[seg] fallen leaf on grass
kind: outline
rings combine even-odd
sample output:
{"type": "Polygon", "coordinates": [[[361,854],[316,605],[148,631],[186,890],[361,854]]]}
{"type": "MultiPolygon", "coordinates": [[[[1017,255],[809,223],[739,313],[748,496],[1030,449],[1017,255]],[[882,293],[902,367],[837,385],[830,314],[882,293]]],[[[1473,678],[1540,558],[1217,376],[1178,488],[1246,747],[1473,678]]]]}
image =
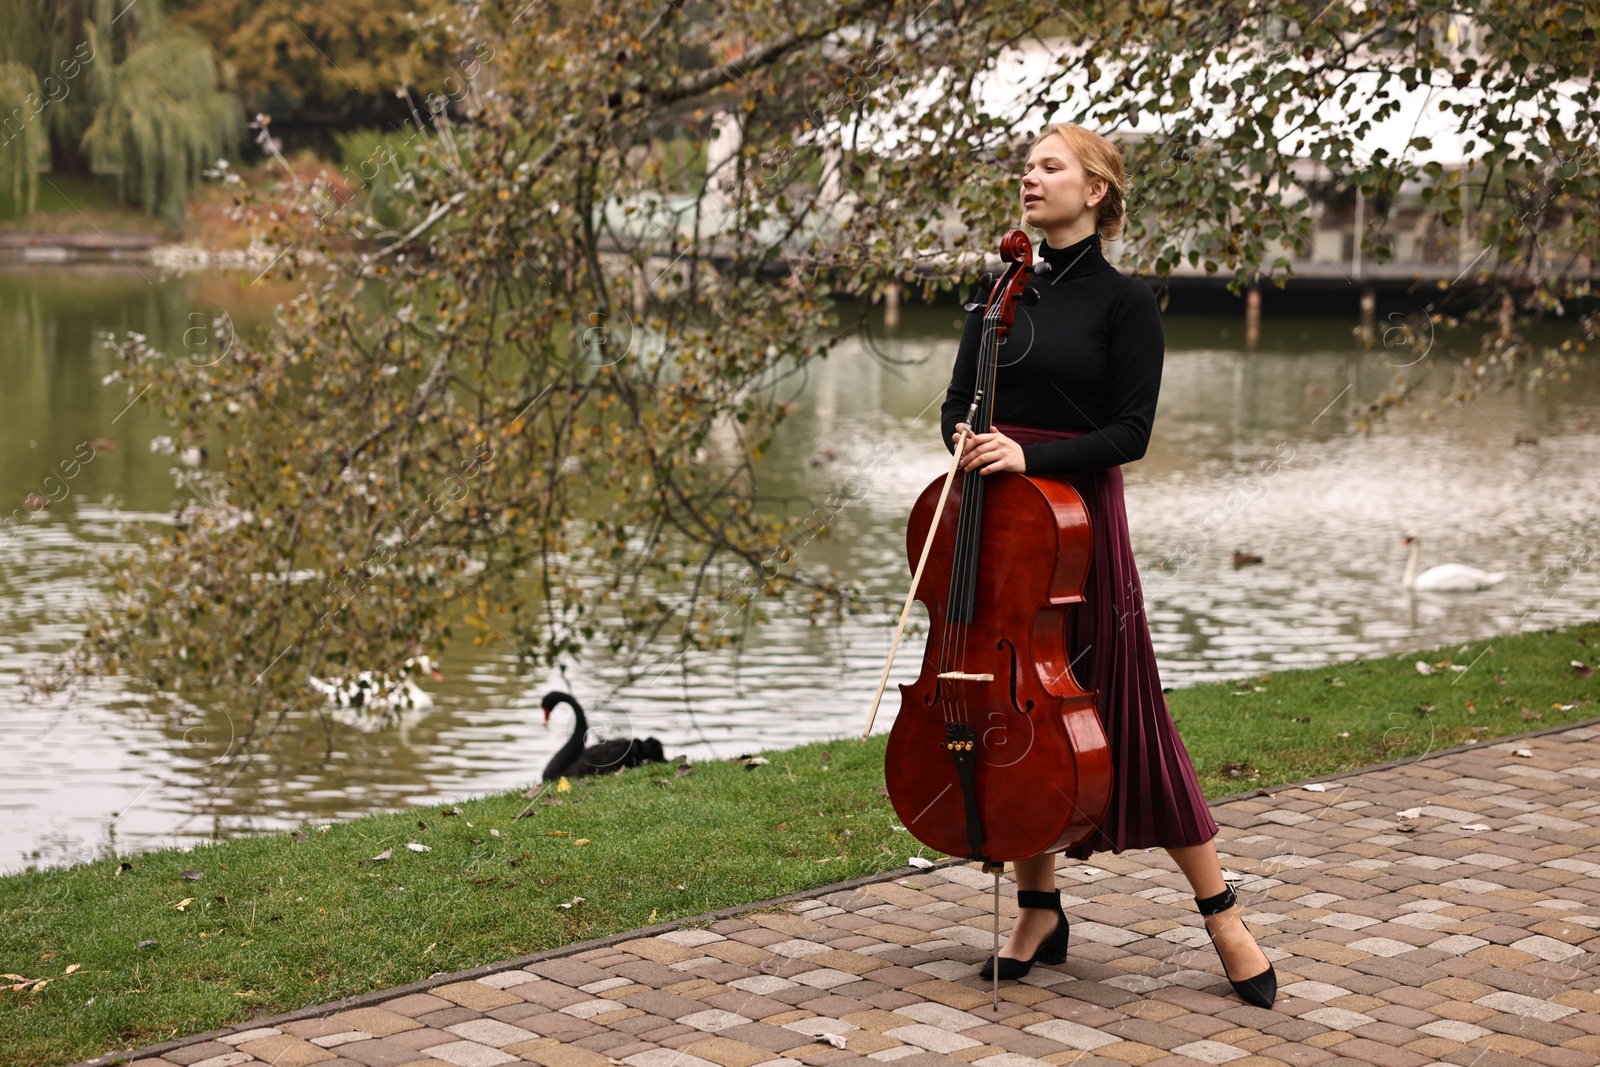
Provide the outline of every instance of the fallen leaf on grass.
{"type": "Polygon", "coordinates": [[[137,943],[136,949],[141,950],[157,945],[159,942],[155,940],[142,940],[137,943]]]}
{"type": "Polygon", "coordinates": [[[1556,710],[1567,711],[1575,709],[1579,705],[1575,703],[1569,704],[1552,703],[1551,707],[1556,710]]]}
{"type": "Polygon", "coordinates": [[[741,761],[747,769],[753,769],[760,766],[767,765],[770,761],[764,758],[757,756],[752,756],[741,759],[741,761]]]}
{"type": "Polygon", "coordinates": [[[522,796],[529,799],[537,799],[543,791],[544,787],[543,782],[531,789],[523,793],[522,796]]]}
{"type": "Polygon", "coordinates": [[[657,921],[658,917],[658,910],[653,908],[647,920],[647,923],[653,923],[657,921]]]}
{"type": "Polygon", "coordinates": [[[186,898],[172,906],[177,910],[184,911],[186,907],[194,902],[192,898],[186,898]]]}
{"type": "Polygon", "coordinates": [[[300,843],[308,840],[308,835],[298,831],[292,831],[289,835],[293,843],[300,843]]]}
{"type": "Polygon", "coordinates": [[[685,776],[691,773],[692,767],[686,763],[676,767],[675,772],[675,777],[680,777],[685,776]]]}
{"type": "Polygon", "coordinates": [[[179,876],[185,880],[196,881],[203,879],[203,873],[195,870],[185,870],[179,872],[179,876]]]}
{"type": "Polygon", "coordinates": [[[410,850],[417,853],[432,851],[431,847],[413,841],[407,843],[405,847],[410,850]]]}
{"type": "Polygon", "coordinates": [[[570,792],[572,787],[568,779],[564,776],[559,778],[556,788],[556,792],[561,793],[570,792]]]}
{"type": "Polygon", "coordinates": [[[69,975],[80,969],[82,965],[78,963],[68,965],[64,972],[64,975],[69,975]]]}
{"type": "Polygon", "coordinates": [[[557,830],[546,831],[545,837],[563,837],[568,836],[568,832],[557,830]]]}
{"type": "Polygon", "coordinates": [[[1594,676],[1594,669],[1581,661],[1574,660],[1569,663],[1574,669],[1578,677],[1587,680],[1594,676]]]}
{"type": "Polygon", "coordinates": [[[932,861],[920,856],[913,856],[908,858],[907,865],[921,869],[933,868],[934,864],[932,861]]]}
{"type": "Polygon", "coordinates": [[[586,902],[585,898],[581,896],[575,896],[571,901],[558,904],[558,908],[569,909],[576,905],[580,905],[586,902]]]}
{"type": "Polygon", "coordinates": [[[1522,718],[1528,720],[1542,720],[1542,713],[1533,711],[1527,708],[1522,708],[1520,714],[1522,718]]]}
{"type": "Polygon", "coordinates": [[[1419,660],[1415,662],[1415,668],[1418,674],[1429,675],[1435,672],[1435,668],[1425,661],[1419,660]]]}
{"type": "Polygon", "coordinates": [[[370,858],[370,861],[384,861],[389,860],[392,856],[392,848],[389,848],[370,858]]]}
{"type": "Polygon", "coordinates": [[[573,841],[574,846],[585,846],[591,843],[589,838],[578,838],[573,841]]]}

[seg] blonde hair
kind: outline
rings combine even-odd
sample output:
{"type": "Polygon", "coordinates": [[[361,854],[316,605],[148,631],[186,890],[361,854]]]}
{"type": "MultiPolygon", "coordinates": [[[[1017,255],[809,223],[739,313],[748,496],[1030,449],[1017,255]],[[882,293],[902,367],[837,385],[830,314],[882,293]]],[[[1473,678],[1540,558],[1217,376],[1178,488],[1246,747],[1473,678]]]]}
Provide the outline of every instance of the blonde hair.
{"type": "Polygon", "coordinates": [[[1088,179],[1100,178],[1106,182],[1107,190],[1096,206],[1096,230],[1103,241],[1115,240],[1120,234],[1127,219],[1126,199],[1126,180],[1122,153],[1114,143],[1101,135],[1076,124],[1063,122],[1048,125],[1030,147],[1030,151],[1053,134],[1063,138],[1080,162],[1088,179]]]}

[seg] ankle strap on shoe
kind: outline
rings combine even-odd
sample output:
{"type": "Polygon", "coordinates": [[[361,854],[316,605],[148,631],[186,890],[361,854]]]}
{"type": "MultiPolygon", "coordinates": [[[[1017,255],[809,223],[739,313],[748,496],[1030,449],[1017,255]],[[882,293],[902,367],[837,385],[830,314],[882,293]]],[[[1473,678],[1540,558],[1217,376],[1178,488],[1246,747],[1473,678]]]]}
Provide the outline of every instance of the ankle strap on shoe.
{"type": "Polygon", "coordinates": [[[1017,899],[1019,908],[1025,908],[1055,910],[1060,910],[1060,890],[1044,891],[1018,890],[1017,899]]]}
{"type": "Polygon", "coordinates": [[[1214,896],[1202,899],[1197,897],[1195,899],[1199,913],[1203,916],[1209,915],[1224,911],[1231,907],[1237,902],[1232,887],[1225,885],[1225,890],[1214,896]]]}

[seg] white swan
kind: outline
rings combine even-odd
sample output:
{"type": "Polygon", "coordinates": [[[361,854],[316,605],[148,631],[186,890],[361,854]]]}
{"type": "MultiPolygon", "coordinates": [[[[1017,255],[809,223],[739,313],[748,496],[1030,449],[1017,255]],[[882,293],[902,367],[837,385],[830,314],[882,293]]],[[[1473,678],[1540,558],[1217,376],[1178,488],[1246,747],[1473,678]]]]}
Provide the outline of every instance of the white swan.
{"type": "Polygon", "coordinates": [[[1414,529],[1406,531],[1403,543],[1410,546],[1411,553],[1401,582],[1406,589],[1456,592],[1484,590],[1505,579],[1505,572],[1486,572],[1476,568],[1460,564],[1444,564],[1433,566],[1419,575],[1417,571],[1420,557],[1420,533],[1414,529]]]}
{"type": "Polygon", "coordinates": [[[443,676],[429,656],[423,655],[406,659],[397,678],[381,672],[363,671],[348,679],[332,680],[308,677],[308,685],[325,695],[328,703],[338,709],[334,717],[346,724],[365,731],[381,729],[407,713],[420,711],[433,706],[433,697],[416,684],[412,676],[416,671],[425,671],[436,681],[443,681],[443,676]]]}

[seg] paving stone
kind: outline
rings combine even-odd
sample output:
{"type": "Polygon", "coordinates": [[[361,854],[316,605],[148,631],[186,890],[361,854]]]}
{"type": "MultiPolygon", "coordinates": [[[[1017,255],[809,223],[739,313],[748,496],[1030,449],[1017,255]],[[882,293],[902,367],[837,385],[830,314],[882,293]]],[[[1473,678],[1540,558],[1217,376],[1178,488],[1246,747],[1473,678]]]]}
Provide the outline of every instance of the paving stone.
{"type": "Polygon", "coordinates": [[[434,1059],[464,1067],[497,1067],[501,1064],[520,1062],[518,1057],[498,1049],[471,1041],[460,1041],[433,1047],[428,1050],[428,1055],[434,1059]]]}
{"type": "Polygon", "coordinates": [[[585,1048],[562,1044],[526,1046],[520,1045],[506,1047],[502,1051],[515,1055],[526,1061],[540,1064],[544,1067],[610,1067],[611,1058],[585,1048]]]}
{"type": "MultiPolygon", "coordinates": [[[[480,1012],[518,1002],[527,998],[509,990],[503,990],[478,982],[473,981],[454,983],[433,988],[430,993],[460,1006],[480,1012]]],[[[517,985],[513,990],[527,988],[517,985]]]]}
{"type": "Polygon", "coordinates": [[[479,1019],[449,1026],[446,1030],[461,1039],[476,1042],[497,1048],[527,1040],[540,1035],[517,1026],[491,1019],[479,1019]]]}
{"type": "Polygon", "coordinates": [[[453,1007],[417,1016],[417,1023],[439,1029],[443,1029],[450,1025],[482,1017],[482,1013],[473,1009],[461,1007],[453,1007]]]}
{"type": "MultiPolygon", "coordinates": [[[[268,1036],[236,1042],[235,1047],[255,1058],[280,1067],[298,1067],[328,1061],[337,1058],[335,1054],[304,1039],[290,1034],[276,1034],[268,1036]]],[[[237,1035],[244,1038],[249,1035],[237,1035]]]]}
{"type": "Polygon", "coordinates": [[[206,1041],[163,1053],[163,1058],[173,1064],[192,1065],[207,1059],[230,1054],[236,1051],[233,1047],[218,1041],[206,1041]]]}
{"type": "Polygon", "coordinates": [[[386,1001],[383,1005],[387,1010],[414,1018],[436,1011],[451,1008],[451,1002],[428,993],[417,993],[386,1001]]]}
{"type": "MultiPolygon", "coordinates": [[[[339,1046],[339,1057],[370,1067],[396,1067],[413,1062],[419,1058],[417,1051],[404,1045],[379,1038],[355,1042],[339,1046]]],[[[437,1056],[433,1050],[429,1050],[429,1056],[437,1056]]]]}
{"type": "Polygon", "coordinates": [[[811,1043],[814,1039],[810,1036],[759,1021],[729,1028],[719,1032],[718,1036],[740,1041],[778,1054],[811,1043]]]}
{"type": "Polygon", "coordinates": [[[421,1051],[437,1045],[448,1043],[458,1040],[455,1034],[429,1028],[418,1029],[389,1036],[386,1040],[421,1051]]]}

